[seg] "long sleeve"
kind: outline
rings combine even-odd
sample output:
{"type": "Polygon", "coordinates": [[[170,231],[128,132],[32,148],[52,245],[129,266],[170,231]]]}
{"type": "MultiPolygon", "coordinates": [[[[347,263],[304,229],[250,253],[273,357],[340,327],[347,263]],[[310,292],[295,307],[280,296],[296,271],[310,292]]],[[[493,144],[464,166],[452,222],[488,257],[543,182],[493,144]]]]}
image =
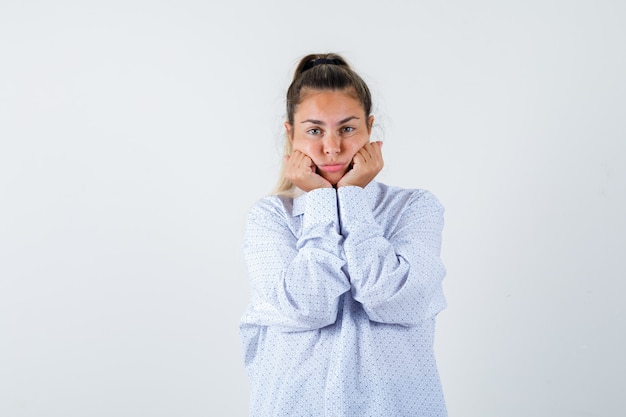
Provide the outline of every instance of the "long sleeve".
{"type": "Polygon", "coordinates": [[[366,190],[356,187],[343,187],[338,190],[338,199],[341,227],[341,233],[344,237],[344,251],[354,299],[360,302],[371,321],[408,325],[415,325],[434,316],[445,307],[445,299],[442,292],[441,282],[445,275],[445,269],[440,258],[441,236],[443,225],[443,208],[434,195],[426,191],[414,192],[398,205],[395,218],[388,218],[384,229],[376,220],[371,206],[367,200],[366,190]]]}
{"type": "Polygon", "coordinates": [[[298,198],[304,199],[304,210],[300,221],[281,205],[274,203],[279,200],[264,200],[251,209],[248,216],[243,246],[244,257],[251,288],[251,303],[241,323],[275,327],[283,331],[297,331],[321,328],[335,322],[337,316],[339,297],[350,289],[350,284],[342,268],[345,263],[341,255],[342,237],[339,232],[336,191],[332,189],[318,189],[298,198]]]}

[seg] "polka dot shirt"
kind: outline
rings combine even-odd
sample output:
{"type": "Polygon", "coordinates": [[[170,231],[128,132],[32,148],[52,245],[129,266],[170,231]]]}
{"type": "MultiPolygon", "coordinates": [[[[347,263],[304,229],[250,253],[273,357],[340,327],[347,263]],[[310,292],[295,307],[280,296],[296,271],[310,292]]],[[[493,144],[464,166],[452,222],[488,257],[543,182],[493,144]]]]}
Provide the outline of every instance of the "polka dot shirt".
{"type": "Polygon", "coordinates": [[[446,272],[440,258],[443,208],[434,195],[426,190],[408,190],[372,182],[366,187],[342,187],[338,189],[317,189],[294,198],[283,196],[267,196],[253,206],[248,214],[243,250],[251,291],[251,300],[239,324],[245,364],[251,386],[250,417],[346,417],[447,416],[433,350],[435,316],[447,306],[441,284],[446,272]]]}

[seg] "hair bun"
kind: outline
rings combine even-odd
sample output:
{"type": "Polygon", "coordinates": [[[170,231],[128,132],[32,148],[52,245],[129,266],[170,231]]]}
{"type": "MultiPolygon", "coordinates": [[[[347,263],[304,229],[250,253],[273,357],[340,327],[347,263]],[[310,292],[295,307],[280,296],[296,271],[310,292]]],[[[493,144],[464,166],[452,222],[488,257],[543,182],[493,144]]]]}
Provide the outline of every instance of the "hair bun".
{"type": "Polygon", "coordinates": [[[302,58],[294,74],[294,78],[314,67],[322,65],[326,65],[339,66],[349,68],[349,66],[345,60],[340,55],[333,53],[327,53],[323,54],[310,54],[302,58]]]}
{"type": "Polygon", "coordinates": [[[311,68],[316,66],[325,64],[330,65],[341,65],[340,61],[336,59],[332,58],[314,58],[305,63],[305,64],[302,69],[302,73],[303,72],[311,68]]]}

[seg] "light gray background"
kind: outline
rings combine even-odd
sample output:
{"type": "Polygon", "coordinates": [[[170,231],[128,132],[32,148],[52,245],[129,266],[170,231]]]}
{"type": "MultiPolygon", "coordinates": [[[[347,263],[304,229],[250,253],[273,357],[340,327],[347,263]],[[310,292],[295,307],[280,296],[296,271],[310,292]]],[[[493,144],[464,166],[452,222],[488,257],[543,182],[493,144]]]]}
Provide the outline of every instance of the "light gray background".
{"type": "Polygon", "coordinates": [[[284,95],[297,59],[308,52],[335,51],[344,54],[371,86],[376,102],[377,138],[383,138],[386,166],[379,179],[391,184],[431,189],[447,207],[443,254],[448,271],[445,287],[450,307],[439,316],[436,350],[451,417],[620,417],[626,414],[625,306],[626,204],[626,3],[622,1],[367,1],[263,2],[159,1],[56,2],[0,0],[0,417],[168,416],[245,416],[249,389],[241,362],[237,324],[249,296],[239,248],[247,209],[274,186],[280,154],[284,95]]]}

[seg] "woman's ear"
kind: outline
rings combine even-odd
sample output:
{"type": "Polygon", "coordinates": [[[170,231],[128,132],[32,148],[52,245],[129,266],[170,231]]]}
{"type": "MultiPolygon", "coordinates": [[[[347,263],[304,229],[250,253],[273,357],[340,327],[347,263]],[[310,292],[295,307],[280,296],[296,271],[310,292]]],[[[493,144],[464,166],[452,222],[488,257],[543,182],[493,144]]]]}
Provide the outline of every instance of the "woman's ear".
{"type": "Polygon", "coordinates": [[[293,128],[291,124],[288,121],[284,123],[284,125],[287,137],[288,137],[289,141],[293,141],[293,128]]]}
{"type": "Polygon", "coordinates": [[[372,115],[370,115],[367,120],[367,123],[368,133],[372,133],[371,132],[374,122],[374,116],[372,115]]]}

